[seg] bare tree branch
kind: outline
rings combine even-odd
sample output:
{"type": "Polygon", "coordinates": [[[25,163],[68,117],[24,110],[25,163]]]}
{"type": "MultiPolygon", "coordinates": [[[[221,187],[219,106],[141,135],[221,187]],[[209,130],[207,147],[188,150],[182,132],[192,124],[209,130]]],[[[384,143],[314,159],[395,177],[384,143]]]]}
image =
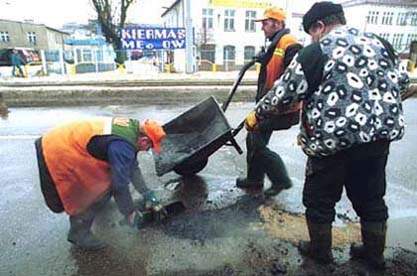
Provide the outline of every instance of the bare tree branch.
{"type": "Polygon", "coordinates": [[[117,62],[124,63],[124,56],[121,50],[121,44],[120,30],[125,26],[127,15],[127,11],[131,4],[137,0],[118,0],[114,1],[110,0],[91,0],[94,7],[97,13],[97,17],[98,21],[102,28],[103,33],[107,42],[112,44],[116,52],[117,58],[117,62]]]}

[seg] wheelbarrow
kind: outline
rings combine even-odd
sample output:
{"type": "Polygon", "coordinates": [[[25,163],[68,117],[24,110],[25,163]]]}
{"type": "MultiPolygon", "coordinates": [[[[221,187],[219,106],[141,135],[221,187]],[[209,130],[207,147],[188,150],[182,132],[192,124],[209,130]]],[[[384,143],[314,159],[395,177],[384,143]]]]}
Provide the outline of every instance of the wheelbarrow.
{"type": "Polygon", "coordinates": [[[240,83],[245,73],[256,61],[254,58],[252,61],[244,65],[240,71],[229,93],[228,97],[221,107],[213,96],[209,97],[168,122],[163,127],[167,135],[161,144],[161,153],[154,155],[155,165],[157,175],[161,176],[173,170],[178,174],[183,175],[192,175],[197,173],[204,169],[208,162],[208,157],[224,145],[230,146],[234,146],[238,153],[243,154],[242,150],[234,138],[244,126],[244,120],[235,128],[231,128],[224,114],[230,103],[238,86],[240,83]]]}

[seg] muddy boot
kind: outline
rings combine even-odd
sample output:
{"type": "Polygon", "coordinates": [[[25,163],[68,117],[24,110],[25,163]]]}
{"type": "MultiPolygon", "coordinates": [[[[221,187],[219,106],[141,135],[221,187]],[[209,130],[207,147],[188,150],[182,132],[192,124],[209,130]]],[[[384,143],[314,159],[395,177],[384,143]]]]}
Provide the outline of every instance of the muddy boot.
{"type": "Polygon", "coordinates": [[[277,195],[282,191],[288,189],[292,187],[292,184],[290,183],[286,184],[274,184],[268,189],[264,191],[265,198],[266,197],[273,197],[277,195]]]}
{"type": "Polygon", "coordinates": [[[103,248],[107,246],[107,244],[95,238],[91,231],[91,227],[93,222],[94,217],[83,215],[78,215],[76,216],[70,216],[70,228],[67,239],[70,242],[81,249],[86,250],[98,250],[103,248]]]}
{"type": "Polygon", "coordinates": [[[353,259],[359,259],[363,260],[370,266],[375,269],[380,270],[385,269],[385,262],[383,252],[384,254],[386,235],[386,222],[361,222],[362,245],[356,244],[352,244],[350,250],[350,254],[353,259]]]}
{"type": "Polygon", "coordinates": [[[246,189],[259,189],[263,188],[263,181],[248,180],[246,177],[238,177],[236,180],[236,187],[246,189]]]}
{"type": "Polygon", "coordinates": [[[332,236],[331,232],[332,228],[331,224],[318,224],[312,223],[307,221],[308,230],[309,230],[310,241],[300,241],[298,248],[301,255],[314,259],[317,263],[324,264],[328,264],[333,262],[333,257],[331,249],[332,241],[332,236]]]}

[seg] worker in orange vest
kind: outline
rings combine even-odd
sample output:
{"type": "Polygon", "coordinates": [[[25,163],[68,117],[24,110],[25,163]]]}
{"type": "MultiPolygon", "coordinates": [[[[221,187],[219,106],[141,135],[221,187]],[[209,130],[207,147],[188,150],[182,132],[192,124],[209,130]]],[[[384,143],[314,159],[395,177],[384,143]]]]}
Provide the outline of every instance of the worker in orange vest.
{"type": "MultiPolygon", "coordinates": [[[[301,105],[297,103],[289,108],[278,116],[270,120],[263,122],[256,132],[249,132],[246,137],[247,159],[247,173],[245,177],[240,177],[236,179],[236,186],[240,188],[263,188],[265,175],[268,177],[271,183],[271,187],[263,192],[266,197],[273,197],[280,193],[283,189],[288,189],[292,186],[292,182],[282,159],[279,154],[271,150],[268,146],[273,131],[288,129],[299,122],[299,111],[301,105]]],[[[284,10],[278,7],[270,7],[265,10],[263,17],[257,20],[262,23],[262,29],[267,40],[270,43],[266,52],[258,55],[257,58],[261,65],[256,96],[256,103],[260,101],[273,86],[275,82],[279,79],[293,58],[302,47],[295,37],[291,35],[285,24],[286,14],[284,10]]]]}
{"type": "Polygon", "coordinates": [[[137,163],[137,152],[152,149],[159,154],[161,141],[166,135],[161,125],[154,120],[147,120],[142,123],[134,119],[116,117],[114,118],[97,118],[81,121],[70,122],[57,127],[48,132],[35,142],[40,175],[41,189],[47,205],[53,212],[58,213],[65,211],[69,215],[70,227],[67,240],[83,250],[95,250],[103,248],[107,245],[93,236],[91,229],[96,214],[109,200],[113,196],[120,212],[124,215],[131,226],[139,227],[143,221],[143,214],[134,207],[128,184],[132,182],[137,190],[142,194],[147,206],[156,207],[159,203],[153,191],[147,188],[137,163]]]}

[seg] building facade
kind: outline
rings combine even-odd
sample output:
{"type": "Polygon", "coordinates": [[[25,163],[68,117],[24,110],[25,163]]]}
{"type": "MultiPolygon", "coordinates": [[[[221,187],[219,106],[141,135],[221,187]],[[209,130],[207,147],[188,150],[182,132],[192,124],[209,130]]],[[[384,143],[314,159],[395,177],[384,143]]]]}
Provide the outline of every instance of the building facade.
{"type": "MultiPolygon", "coordinates": [[[[285,8],[287,1],[240,0],[202,0],[198,1],[184,0],[176,0],[166,10],[162,15],[163,23],[164,27],[186,27],[186,18],[185,9],[186,1],[190,1],[191,9],[191,17],[193,29],[193,55],[195,59],[195,67],[202,69],[211,69],[214,63],[218,70],[235,70],[251,59],[260,49],[265,43],[264,35],[261,29],[261,24],[254,21],[262,17],[265,9],[270,6],[277,5],[285,8]]],[[[184,50],[174,50],[166,53],[165,62],[172,63],[177,71],[184,72],[186,56],[184,50]]]]}
{"type": "Polygon", "coordinates": [[[341,2],[344,8],[348,24],[356,27],[363,31],[372,32],[388,40],[393,46],[398,53],[407,53],[410,47],[410,43],[417,40],[417,1],[413,0],[351,0],[341,2]]]}
{"type": "Polygon", "coordinates": [[[55,50],[64,48],[64,40],[69,37],[69,34],[41,24],[35,24],[32,22],[20,22],[0,19],[0,48],[13,48],[17,47],[30,48],[37,50],[55,50]]]}

